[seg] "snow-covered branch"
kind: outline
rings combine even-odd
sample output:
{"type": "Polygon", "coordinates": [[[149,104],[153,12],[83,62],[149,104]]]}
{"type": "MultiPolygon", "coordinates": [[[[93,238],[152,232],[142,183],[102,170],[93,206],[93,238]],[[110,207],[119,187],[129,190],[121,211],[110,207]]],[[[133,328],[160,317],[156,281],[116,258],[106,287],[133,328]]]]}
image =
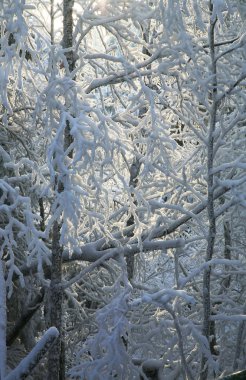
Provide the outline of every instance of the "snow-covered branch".
{"type": "Polygon", "coordinates": [[[17,367],[6,376],[5,380],[15,380],[24,379],[30,375],[32,371],[52,346],[57,338],[59,334],[58,330],[54,327],[50,327],[46,332],[30,353],[23,359],[17,367]]]}

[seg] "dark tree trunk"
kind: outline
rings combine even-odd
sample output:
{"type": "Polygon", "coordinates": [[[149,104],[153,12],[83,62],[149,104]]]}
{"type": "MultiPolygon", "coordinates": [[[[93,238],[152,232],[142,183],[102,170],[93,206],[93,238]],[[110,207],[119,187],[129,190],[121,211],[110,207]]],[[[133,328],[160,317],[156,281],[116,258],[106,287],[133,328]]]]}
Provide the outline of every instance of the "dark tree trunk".
{"type": "MultiPolygon", "coordinates": [[[[55,326],[58,330],[60,334],[54,345],[53,349],[49,351],[48,364],[48,376],[49,380],[65,380],[65,345],[63,333],[63,327],[62,318],[63,314],[62,310],[63,302],[63,291],[61,286],[62,278],[62,258],[63,248],[60,244],[60,229],[61,227],[58,221],[55,221],[53,226],[52,237],[52,269],[49,293],[50,294],[49,301],[49,320],[50,326],[55,326]]],[[[72,48],[73,44],[73,12],[74,0],[63,0],[63,48],[67,49],[71,48],[71,50],[65,53],[68,66],[68,71],[72,72],[75,66],[74,56],[72,48]]],[[[73,141],[70,131],[70,125],[67,120],[64,135],[64,151],[66,151],[73,141]]],[[[58,179],[58,193],[61,193],[64,189],[63,184],[58,179]]],[[[72,158],[73,153],[71,150],[68,157],[72,158]]]]}

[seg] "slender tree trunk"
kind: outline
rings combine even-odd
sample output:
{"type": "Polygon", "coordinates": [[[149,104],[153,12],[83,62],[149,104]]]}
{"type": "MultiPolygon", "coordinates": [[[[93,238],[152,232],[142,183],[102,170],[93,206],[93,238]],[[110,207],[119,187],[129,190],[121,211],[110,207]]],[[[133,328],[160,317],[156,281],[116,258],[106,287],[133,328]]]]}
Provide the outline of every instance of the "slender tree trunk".
{"type": "MultiPolygon", "coordinates": [[[[131,165],[130,170],[130,177],[129,186],[136,188],[138,181],[138,177],[140,170],[141,164],[138,158],[135,157],[131,165]]],[[[134,254],[126,256],[126,258],[128,277],[130,281],[133,277],[134,273],[134,264],[135,260],[134,258],[134,254]]],[[[148,24],[146,28],[145,29],[142,25],[141,27],[143,34],[143,38],[146,44],[149,42],[150,26],[150,22],[148,22],[148,24]]],[[[139,117],[140,119],[144,117],[148,110],[145,106],[139,109],[139,117]]],[[[134,224],[134,217],[132,214],[127,221],[127,227],[128,227],[134,224]]],[[[151,54],[148,49],[144,46],[143,46],[142,50],[143,54],[150,56],[151,56],[151,54]]],[[[149,69],[151,68],[151,64],[148,68],[149,69]]],[[[135,200],[134,203],[136,203],[135,200]]]]}
{"type": "MultiPolygon", "coordinates": [[[[217,106],[217,73],[215,57],[215,40],[214,42],[215,27],[217,19],[213,20],[210,17],[209,41],[211,64],[211,69],[213,77],[212,82],[211,100],[210,121],[207,151],[207,174],[208,178],[207,183],[208,200],[207,205],[207,209],[209,225],[207,249],[206,254],[206,262],[212,259],[214,252],[214,248],[216,233],[216,221],[214,209],[214,190],[213,186],[214,182],[214,176],[212,172],[214,160],[214,133],[216,124],[217,106]]],[[[210,341],[211,327],[210,319],[211,311],[211,296],[210,292],[211,272],[211,267],[204,270],[203,283],[203,327],[202,332],[209,342],[211,352],[214,352],[214,339],[210,341]]],[[[202,353],[201,365],[200,380],[206,380],[208,373],[207,360],[206,356],[202,353]]],[[[210,12],[210,16],[212,15],[213,7],[212,1],[209,2],[210,12]]]]}
{"type": "MultiPolygon", "coordinates": [[[[49,318],[50,326],[55,326],[58,330],[60,334],[53,347],[49,352],[48,363],[48,376],[49,380],[65,380],[65,347],[62,318],[63,314],[62,310],[63,302],[63,291],[61,286],[62,278],[62,258],[63,248],[60,243],[60,229],[61,227],[59,222],[55,221],[53,226],[52,237],[52,269],[50,287],[49,291],[50,295],[49,318]]],[[[71,50],[65,53],[68,65],[69,72],[73,71],[75,64],[72,48],[73,44],[73,12],[74,0],[63,0],[63,48],[67,49],[71,47],[71,50]]],[[[72,142],[72,137],[70,133],[70,125],[67,120],[64,135],[64,150],[65,152],[72,142]]],[[[60,193],[64,190],[63,183],[58,181],[58,193],[60,193]]],[[[71,159],[73,153],[71,151],[69,155],[71,159]]],[[[53,34],[54,32],[54,25],[53,27],[53,34]]]]}
{"type": "MultiPolygon", "coordinates": [[[[224,245],[225,243],[224,250],[224,255],[225,259],[231,260],[231,232],[230,223],[227,221],[225,221],[224,224],[224,245]]],[[[229,275],[222,281],[221,286],[222,287],[221,292],[222,292],[230,287],[231,280],[231,276],[229,275]]],[[[225,266],[225,270],[229,270],[229,266],[225,266]]]]}
{"type": "MultiPolygon", "coordinates": [[[[130,177],[129,186],[132,186],[134,189],[137,185],[137,181],[138,183],[137,177],[138,177],[141,165],[141,164],[137,158],[135,159],[134,159],[132,164],[130,168],[130,177]]],[[[133,277],[134,273],[134,254],[132,254],[126,257],[127,269],[128,277],[130,281],[133,277]]],[[[127,227],[133,225],[134,223],[134,217],[132,214],[127,221],[127,227]]]]}
{"type": "Polygon", "coordinates": [[[51,7],[50,8],[50,31],[51,41],[51,45],[55,44],[54,43],[54,0],[50,0],[51,7]]]}
{"type": "Polygon", "coordinates": [[[2,380],[5,378],[6,360],[6,327],[7,323],[6,302],[6,290],[4,274],[3,262],[4,261],[0,260],[0,348],[1,352],[0,357],[0,380],[2,380]]]}
{"type": "Polygon", "coordinates": [[[70,72],[74,71],[75,64],[75,60],[74,53],[72,49],[73,43],[73,14],[74,0],[64,0],[63,3],[63,38],[62,45],[64,49],[67,49],[72,48],[67,52],[65,53],[68,65],[69,71],[70,72]]]}

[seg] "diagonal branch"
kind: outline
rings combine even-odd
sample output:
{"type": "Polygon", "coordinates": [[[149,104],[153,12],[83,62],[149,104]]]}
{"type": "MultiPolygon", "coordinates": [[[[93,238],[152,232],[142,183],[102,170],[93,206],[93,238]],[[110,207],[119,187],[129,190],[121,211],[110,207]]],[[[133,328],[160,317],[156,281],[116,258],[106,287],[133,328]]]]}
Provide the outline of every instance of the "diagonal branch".
{"type": "Polygon", "coordinates": [[[6,376],[5,380],[21,380],[27,378],[43,357],[52,346],[56,340],[59,335],[58,330],[54,327],[52,327],[47,330],[43,336],[28,355],[21,361],[17,367],[6,376]]]}
{"type": "MultiPolygon", "coordinates": [[[[95,89],[100,87],[110,85],[108,84],[113,84],[120,83],[126,81],[127,77],[135,73],[138,78],[140,74],[136,72],[140,69],[147,67],[153,62],[157,59],[162,57],[163,55],[163,50],[165,49],[161,49],[157,51],[156,51],[150,58],[133,66],[127,66],[129,67],[125,70],[120,71],[122,72],[115,73],[105,78],[94,79],[86,89],[85,92],[88,94],[95,89]]],[[[146,71],[145,73],[142,75],[146,75],[146,71]]]]}
{"type": "Polygon", "coordinates": [[[12,345],[12,344],[15,340],[20,334],[20,333],[33,316],[40,306],[43,300],[44,296],[44,289],[42,288],[40,292],[31,302],[26,308],[24,312],[15,324],[15,325],[8,334],[7,337],[6,342],[8,347],[12,345]]]}

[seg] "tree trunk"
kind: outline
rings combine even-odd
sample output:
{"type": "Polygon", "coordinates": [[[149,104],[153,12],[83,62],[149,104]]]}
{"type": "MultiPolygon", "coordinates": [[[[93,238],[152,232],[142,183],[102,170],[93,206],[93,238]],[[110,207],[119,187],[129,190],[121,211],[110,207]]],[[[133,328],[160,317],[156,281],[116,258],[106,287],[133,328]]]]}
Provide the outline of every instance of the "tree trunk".
{"type": "MultiPolygon", "coordinates": [[[[55,221],[53,226],[52,237],[52,269],[50,287],[49,292],[50,296],[49,301],[49,320],[50,326],[55,326],[58,330],[60,334],[55,343],[53,349],[49,351],[48,364],[48,376],[49,380],[65,380],[65,344],[63,336],[62,310],[63,300],[63,291],[61,286],[62,278],[62,258],[63,248],[60,244],[60,229],[61,227],[59,222],[55,221]]],[[[73,42],[73,12],[74,0],[63,0],[63,48],[67,49],[71,48],[71,50],[65,53],[68,65],[69,72],[67,74],[73,71],[75,64],[74,55],[72,50],[73,42]]],[[[72,142],[72,137],[70,133],[70,125],[67,120],[64,135],[64,150],[65,152],[72,142]]],[[[64,189],[63,183],[58,181],[58,193],[61,193],[64,189]]],[[[70,150],[69,157],[71,158],[73,154],[70,150]]]]}
{"type": "MultiPolygon", "coordinates": [[[[138,159],[135,159],[132,164],[130,168],[130,177],[129,186],[132,186],[134,189],[137,185],[137,181],[138,182],[137,178],[139,174],[141,164],[138,159]]],[[[126,257],[127,268],[128,278],[130,281],[133,277],[134,273],[134,252],[126,257]]],[[[134,223],[134,217],[132,214],[127,221],[127,227],[133,225],[134,223]]]]}
{"type": "MultiPolygon", "coordinates": [[[[131,165],[130,170],[130,177],[129,186],[136,188],[138,181],[138,176],[140,171],[141,163],[138,158],[135,157],[131,165]]],[[[129,280],[133,279],[134,271],[134,264],[135,260],[134,258],[134,254],[133,254],[126,256],[127,270],[129,280]]],[[[148,22],[147,26],[145,29],[142,25],[141,27],[143,34],[143,38],[147,45],[148,41],[149,43],[150,26],[150,22],[148,22]]],[[[138,117],[141,119],[147,114],[148,108],[145,106],[140,108],[138,117]]],[[[128,227],[134,224],[134,217],[132,214],[127,221],[127,227],[128,227]]],[[[148,49],[144,46],[143,46],[142,50],[143,54],[150,56],[151,56],[151,54],[148,49]]],[[[151,65],[150,66],[149,64],[148,69],[150,69],[151,65]]],[[[136,204],[136,201],[133,202],[136,204]]]]}
{"type": "MultiPolygon", "coordinates": [[[[208,141],[207,144],[207,188],[208,196],[207,209],[209,225],[207,249],[206,252],[206,262],[212,259],[214,252],[214,248],[216,233],[216,219],[214,209],[214,176],[212,172],[214,160],[214,133],[216,124],[217,106],[217,70],[215,56],[215,43],[214,39],[215,27],[217,19],[213,20],[210,17],[209,41],[211,65],[211,69],[213,77],[212,81],[211,100],[210,120],[208,141]]],[[[214,347],[215,339],[210,340],[211,328],[210,316],[211,314],[211,295],[210,293],[211,271],[210,267],[204,270],[203,283],[203,328],[202,330],[203,334],[208,340],[211,352],[214,352],[214,347]]],[[[201,365],[200,380],[206,380],[208,374],[207,359],[204,353],[202,354],[201,365]]],[[[212,1],[209,1],[210,15],[212,15],[213,9],[212,1]]]]}
{"type": "Polygon", "coordinates": [[[0,380],[5,378],[6,360],[6,329],[7,322],[6,301],[6,290],[4,274],[4,265],[2,260],[0,260],[0,353],[1,351],[0,358],[0,380]]]}

